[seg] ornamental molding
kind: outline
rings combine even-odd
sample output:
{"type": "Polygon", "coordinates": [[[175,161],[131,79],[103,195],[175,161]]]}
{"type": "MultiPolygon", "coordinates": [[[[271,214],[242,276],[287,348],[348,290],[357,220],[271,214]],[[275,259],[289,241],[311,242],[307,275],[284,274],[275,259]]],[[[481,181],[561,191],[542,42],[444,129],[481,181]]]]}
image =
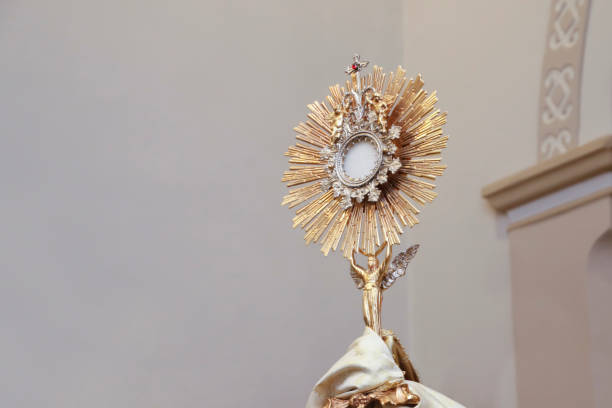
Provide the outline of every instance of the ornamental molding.
{"type": "Polygon", "coordinates": [[[612,173],[612,135],[607,135],[599,138],[523,170],[519,172],[487,185],[482,190],[482,195],[496,211],[507,212],[518,207],[537,200],[545,196],[605,173],[612,173]]]}
{"type": "Polygon", "coordinates": [[[546,34],[546,48],[543,59],[540,92],[538,123],[538,161],[546,160],[563,153],[578,145],[578,139],[580,108],[580,96],[582,65],[586,31],[590,6],[590,0],[552,0],[548,28],[546,34]]]}

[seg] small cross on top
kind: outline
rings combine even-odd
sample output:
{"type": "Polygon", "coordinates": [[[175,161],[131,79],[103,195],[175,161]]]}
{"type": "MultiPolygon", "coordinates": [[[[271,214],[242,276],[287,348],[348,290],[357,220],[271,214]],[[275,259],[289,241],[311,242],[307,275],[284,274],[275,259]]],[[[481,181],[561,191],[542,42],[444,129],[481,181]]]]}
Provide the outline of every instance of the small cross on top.
{"type": "Polygon", "coordinates": [[[353,63],[345,68],[345,73],[348,75],[354,74],[359,72],[369,64],[369,61],[366,60],[362,61],[360,59],[360,55],[358,54],[354,54],[353,59],[353,63]]]}

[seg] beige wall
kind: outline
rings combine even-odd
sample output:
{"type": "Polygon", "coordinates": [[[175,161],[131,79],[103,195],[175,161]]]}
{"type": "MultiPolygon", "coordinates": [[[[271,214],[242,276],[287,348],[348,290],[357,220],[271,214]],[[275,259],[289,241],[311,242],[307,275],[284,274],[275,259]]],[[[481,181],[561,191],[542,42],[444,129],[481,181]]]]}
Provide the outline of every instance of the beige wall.
{"type": "MultiPolygon", "coordinates": [[[[612,225],[609,230],[602,234],[594,244],[589,254],[587,285],[589,321],[591,379],[593,379],[593,399],[595,408],[602,408],[612,405],[612,389],[609,384],[612,377],[612,320],[609,315],[612,308],[612,258],[612,225]]],[[[610,213],[608,218],[612,223],[612,205],[610,205],[610,213]]],[[[609,198],[609,203],[612,204],[612,198],[609,198]]]]}
{"type": "MultiPolygon", "coordinates": [[[[506,216],[494,212],[480,197],[480,189],[485,185],[536,163],[538,97],[541,68],[550,3],[529,1],[501,2],[472,0],[464,1],[404,2],[404,57],[408,70],[422,72],[427,85],[439,90],[441,108],[449,112],[448,128],[451,138],[445,157],[450,168],[439,184],[440,199],[422,213],[422,223],[412,233],[413,240],[424,244],[409,279],[411,352],[426,381],[470,406],[516,407],[516,388],[509,257],[506,216]]],[[[581,145],[612,131],[612,61],[607,49],[612,30],[609,24],[610,4],[604,0],[593,0],[591,20],[587,35],[582,95],[581,145]]]]}
{"type": "Polygon", "coordinates": [[[480,189],[488,183],[535,163],[536,141],[536,120],[540,75],[549,3],[532,1],[494,2],[483,0],[408,2],[404,4],[404,57],[409,72],[423,72],[426,85],[439,91],[440,107],[449,112],[447,129],[451,136],[445,156],[449,169],[439,183],[439,197],[421,216],[422,223],[410,234],[410,240],[422,243],[422,251],[416,259],[409,279],[410,329],[410,350],[425,381],[437,388],[443,390],[470,407],[515,407],[515,376],[508,249],[504,218],[493,211],[480,197],[480,189]]]}
{"type": "Polygon", "coordinates": [[[605,274],[602,263],[611,259],[594,259],[589,268],[589,254],[596,242],[612,225],[612,200],[608,195],[568,211],[513,230],[509,233],[511,244],[513,297],[519,396],[519,406],[536,408],[544,406],[572,407],[608,407],[611,400],[604,394],[609,386],[609,369],[595,364],[599,377],[608,379],[608,386],[604,387],[598,381],[594,381],[592,367],[593,332],[600,334],[597,359],[608,359],[611,350],[604,351],[605,339],[609,339],[611,332],[608,324],[610,287],[602,284],[610,280],[610,264],[605,274]],[[595,394],[605,403],[594,404],[595,394]]]}
{"type": "Polygon", "coordinates": [[[599,137],[612,133],[612,52],[609,52],[612,35],[612,27],[609,20],[612,15],[612,2],[605,0],[592,0],[587,33],[583,63],[583,70],[581,104],[581,115],[579,143],[583,144],[599,137]]]}

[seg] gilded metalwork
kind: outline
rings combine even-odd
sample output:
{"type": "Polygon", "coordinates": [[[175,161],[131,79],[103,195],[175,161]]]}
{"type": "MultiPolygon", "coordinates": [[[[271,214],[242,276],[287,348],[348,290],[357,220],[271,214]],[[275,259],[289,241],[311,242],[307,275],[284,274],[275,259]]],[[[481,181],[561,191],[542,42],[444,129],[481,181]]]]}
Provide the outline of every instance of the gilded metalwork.
{"type": "Polygon", "coordinates": [[[411,392],[407,383],[400,383],[398,384],[387,384],[369,392],[359,393],[355,394],[348,399],[336,398],[330,398],[323,408],[381,408],[387,406],[405,406],[414,407],[418,405],[421,397],[411,392]]]}
{"type": "Polygon", "coordinates": [[[446,114],[435,108],[437,97],[435,92],[429,94],[423,88],[424,83],[420,75],[408,80],[401,66],[394,72],[386,73],[376,65],[368,75],[361,75],[368,63],[355,56],[353,62],[345,71],[351,76],[344,86],[336,85],[330,87],[330,93],[324,102],[315,102],[308,105],[308,119],[295,127],[297,143],[289,148],[285,155],[289,157],[290,166],[282,179],[291,189],[281,203],[292,208],[297,207],[292,226],[304,228],[306,243],[319,242],[324,255],[340,248],[345,258],[350,258],[355,248],[373,254],[384,240],[391,246],[399,244],[404,227],[411,227],[419,222],[416,216],[420,211],[418,207],[432,201],[436,195],[432,181],[442,174],[446,166],[441,163],[440,154],[449,137],[443,134],[442,126],[446,123],[446,114]],[[352,185],[338,176],[338,158],[343,154],[342,145],[359,132],[368,132],[376,138],[382,150],[383,160],[365,184],[352,185]]]}
{"type": "Polygon", "coordinates": [[[392,253],[391,245],[388,245],[386,241],[376,252],[372,254],[360,251],[361,254],[367,257],[368,263],[367,269],[363,268],[356,263],[354,249],[351,259],[351,275],[356,282],[358,288],[362,288],[363,295],[362,302],[362,309],[365,324],[378,334],[380,335],[382,330],[381,321],[382,293],[382,281],[384,280],[392,253]],[[386,247],[387,251],[382,264],[379,263],[377,257],[386,247]]]}
{"type": "Polygon", "coordinates": [[[350,77],[344,86],[333,85],[325,102],[315,102],[309,105],[308,119],[295,128],[298,142],[286,152],[290,165],[282,179],[291,189],[281,203],[297,210],[292,226],[304,228],[306,243],[319,242],[325,255],[339,247],[350,262],[350,274],[358,289],[362,289],[362,311],[366,328],[363,336],[354,341],[349,350],[316,384],[307,404],[308,408],[381,408],[385,406],[417,406],[422,399],[410,390],[409,385],[420,380],[405,351],[393,333],[382,328],[381,315],[383,292],[405,273],[419,246],[415,244],[392,259],[392,246],[398,244],[404,227],[417,224],[418,205],[426,204],[435,198],[434,185],[430,182],[442,174],[446,166],[440,163],[440,154],[449,139],[443,134],[442,127],[446,122],[446,115],[435,108],[436,92],[429,94],[424,90],[421,76],[408,80],[401,66],[395,72],[386,74],[376,65],[370,74],[362,77],[362,72],[369,63],[356,55],[345,71],[350,77]],[[360,266],[355,258],[358,252],[367,258],[367,267],[360,266]],[[350,155],[364,159],[354,161],[350,172],[345,165],[350,155]],[[385,251],[382,263],[377,259],[385,251]],[[350,153],[353,148],[361,153],[350,153]]]}
{"type": "Polygon", "coordinates": [[[364,321],[365,325],[369,327],[378,334],[382,335],[381,315],[383,291],[389,288],[394,283],[396,279],[405,274],[406,267],[412,258],[416,255],[419,245],[415,245],[409,248],[404,252],[398,254],[391,264],[391,268],[389,263],[392,255],[392,246],[386,242],[373,253],[367,253],[360,249],[359,252],[363,255],[367,257],[367,269],[358,265],[355,259],[355,251],[354,249],[350,261],[351,266],[350,273],[358,289],[362,289],[363,294],[362,299],[362,308],[364,321]],[[379,264],[378,256],[386,247],[386,252],[383,262],[379,264]]]}

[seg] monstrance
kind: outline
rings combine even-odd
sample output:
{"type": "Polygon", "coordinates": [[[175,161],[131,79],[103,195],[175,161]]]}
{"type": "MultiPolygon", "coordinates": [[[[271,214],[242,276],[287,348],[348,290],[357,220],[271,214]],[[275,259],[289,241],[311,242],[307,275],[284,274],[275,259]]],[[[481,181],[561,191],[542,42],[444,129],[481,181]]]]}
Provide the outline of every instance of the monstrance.
{"type": "Polygon", "coordinates": [[[363,313],[366,331],[316,385],[307,404],[308,408],[337,408],[394,405],[415,406],[423,396],[412,391],[416,387],[426,395],[433,390],[419,388],[418,378],[403,348],[392,332],[381,327],[382,293],[404,274],[407,266],[416,253],[418,245],[411,246],[391,260],[392,246],[400,244],[400,236],[406,228],[417,224],[418,206],[432,201],[436,195],[431,181],[442,174],[446,166],[442,164],[440,154],[448,139],[441,128],[446,122],[446,114],[435,108],[437,100],[436,91],[429,94],[423,88],[424,83],[420,75],[408,80],[401,66],[394,72],[384,73],[382,67],[374,66],[371,73],[363,73],[369,63],[354,54],[353,61],[344,71],[349,77],[344,86],[332,85],[326,101],[309,104],[308,119],[295,127],[297,143],[286,151],[290,165],[282,179],[291,189],[281,203],[297,209],[292,226],[304,228],[306,243],[319,242],[324,255],[340,247],[344,256],[350,260],[350,273],[357,287],[363,291],[363,313]],[[367,267],[360,267],[355,259],[356,251],[367,257],[367,267]],[[356,364],[366,368],[367,373],[359,372],[347,373],[346,367],[356,364]],[[386,367],[384,363],[390,355],[395,365],[386,367]],[[384,251],[384,260],[379,263],[378,256],[384,251]]]}

